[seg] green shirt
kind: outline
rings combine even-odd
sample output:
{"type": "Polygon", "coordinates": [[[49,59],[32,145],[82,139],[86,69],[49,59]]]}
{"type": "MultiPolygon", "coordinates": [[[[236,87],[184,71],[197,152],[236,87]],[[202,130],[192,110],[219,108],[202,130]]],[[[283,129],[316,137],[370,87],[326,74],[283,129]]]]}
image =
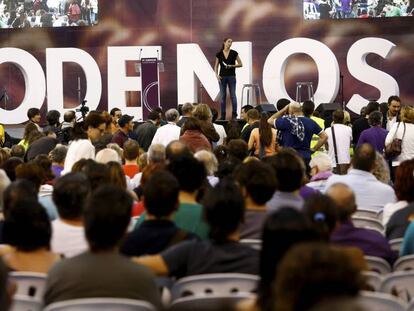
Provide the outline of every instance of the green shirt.
{"type": "MultiPolygon", "coordinates": [[[[179,207],[173,216],[173,220],[178,227],[189,232],[195,233],[197,235],[203,240],[207,240],[208,238],[209,228],[203,218],[203,209],[202,205],[198,204],[190,203],[180,203],[179,207]]],[[[145,219],[146,215],[145,211],[136,223],[135,228],[138,228],[145,219]]]]}

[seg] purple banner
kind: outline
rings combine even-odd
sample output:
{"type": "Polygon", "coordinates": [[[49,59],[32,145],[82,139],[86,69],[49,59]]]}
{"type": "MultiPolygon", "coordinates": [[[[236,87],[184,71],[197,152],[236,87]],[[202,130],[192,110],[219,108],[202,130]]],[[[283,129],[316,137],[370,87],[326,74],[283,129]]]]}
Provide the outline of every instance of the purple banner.
{"type": "Polygon", "coordinates": [[[143,120],[147,120],[149,112],[155,108],[160,106],[159,103],[159,75],[158,62],[157,58],[142,58],[141,61],[141,77],[142,93],[141,91],[142,100],[141,98],[143,113],[143,120]]]}

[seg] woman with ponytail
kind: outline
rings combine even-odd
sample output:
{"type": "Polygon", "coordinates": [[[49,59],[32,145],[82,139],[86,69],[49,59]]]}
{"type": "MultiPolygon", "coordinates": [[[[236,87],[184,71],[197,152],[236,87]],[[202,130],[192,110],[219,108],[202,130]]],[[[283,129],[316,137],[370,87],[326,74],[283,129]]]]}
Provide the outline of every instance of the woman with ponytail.
{"type": "Polygon", "coordinates": [[[248,148],[254,156],[261,158],[275,154],[278,150],[278,146],[276,143],[276,130],[269,125],[267,121],[268,117],[266,113],[262,113],[259,125],[259,127],[252,130],[249,140],[248,144],[248,148]]]}

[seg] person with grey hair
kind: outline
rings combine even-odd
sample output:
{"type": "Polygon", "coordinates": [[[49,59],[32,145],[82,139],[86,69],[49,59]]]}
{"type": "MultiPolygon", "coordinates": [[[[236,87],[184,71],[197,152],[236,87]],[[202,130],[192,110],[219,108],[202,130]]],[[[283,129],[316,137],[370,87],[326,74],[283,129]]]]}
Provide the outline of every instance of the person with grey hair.
{"type": "Polygon", "coordinates": [[[61,175],[62,170],[63,172],[65,160],[68,148],[67,146],[58,144],[49,154],[49,159],[50,159],[52,163],[52,168],[51,166],[52,171],[55,176],[55,178],[59,178],[61,175]]]}
{"type": "Polygon", "coordinates": [[[324,192],[327,180],[332,174],[332,162],[330,156],[322,152],[318,152],[311,160],[309,164],[311,170],[310,173],[311,177],[310,181],[307,186],[319,191],[324,192]]]}
{"type": "Polygon", "coordinates": [[[178,123],[176,124],[181,127],[182,127],[187,119],[190,117],[192,117],[192,115],[194,107],[192,103],[185,103],[182,107],[181,109],[182,115],[178,123]]]}
{"type": "Polygon", "coordinates": [[[215,176],[216,171],[217,173],[218,167],[218,161],[216,157],[212,152],[205,150],[200,150],[194,154],[194,157],[198,160],[204,164],[206,170],[207,176],[208,182],[209,180],[210,185],[214,187],[219,181],[219,178],[215,176]]]}
{"type": "Polygon", "coordinates": [[[3,169],[0,169],[0,212],[4,211],[3,210],[3,195],[4,191],[8,186],[10,184],[10,180],[7,175],[3,169]]]}
{"type": "Polygon", "coordinates": [[[104,164],[106,164],[112,161],[115,162],[121,163],[121,160],[117,152],[114,150],[110,148],[106,148],[104,149],[103,149],[96,154],[96,162],[104,164]]]}
{"type": "Polygon", "coordinates": [[[363,130],[360,136],[358,141],[357,146],[367,143],[373,146],[378,152],[382,154],[384,152],[385,142],[386,137],[388,133],[387,129],[382,128],[383,116],[381,112],[377,111],[374,111],[369,114],[368,118],[368,122],[371,128],[363,130]]]}
{"type": "Polygon", "coordinates": [[[161,144],[166,147],[171,141],[179,139],[180,135],[181,128],[176,124],[179,120],[179,112],[175,109],[170,109],[166,111],[165,116],[168,124],[164,125],[157,129],[157,131],[153,137],[152,144],[161,144]]]}

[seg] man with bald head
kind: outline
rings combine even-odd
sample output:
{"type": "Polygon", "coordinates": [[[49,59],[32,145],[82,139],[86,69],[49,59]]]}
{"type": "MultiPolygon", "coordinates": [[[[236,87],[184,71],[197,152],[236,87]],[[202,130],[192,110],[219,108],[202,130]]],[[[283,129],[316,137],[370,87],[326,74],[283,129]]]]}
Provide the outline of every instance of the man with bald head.
{"type": "Polygon", "coordinates": [[[351,162],[352,168],[348,171],[347,175],[334,175],[329,178],[327,182],[326,189],[336,183],[343,183],[349,186],[355,194],[356,202],[358,207],[378,211],[382,210],[385,204],[396,202],[396,197],[393,188],[388,185],[377,180],[375,176],[372,173],[375,167],[376,153],[374,148],[369,144],[363,144],[358,146],[351,162]]]}
{"type": "Polygon", "coordinates": [[[392,264],[398,256],[391,248],[388,242],[380,232],[368,229],[355,227],[352,222],[352,214],[356,211],[357,207],[354,194],[351,188],[344,184],[340,183],[335,183],[327,189],[326,194],[333,199],[337,207],[339,221],[339,225],[335,230],[331,236],[331,242],[339,246],[354,247],[361,249],[365,256],[373,256],[382,258],[392,264]]]}
{"type": "Polygon", "coordinates": [[[326,134],[318,124],[313,120],[304,116],[301,107],[299,103],[291,103],[286,106],[268,119],[268,123],[276,128],[281,134],[282,147],[290,147],[296,150],[303,159],[308,168],[309,162],[311,158],[311,154],[316,151],[322,146],[324,145],[328,138],[326,134]],[[311,150],[310,146],[313,135],[319,135],[319,140],[311,150]]]}

